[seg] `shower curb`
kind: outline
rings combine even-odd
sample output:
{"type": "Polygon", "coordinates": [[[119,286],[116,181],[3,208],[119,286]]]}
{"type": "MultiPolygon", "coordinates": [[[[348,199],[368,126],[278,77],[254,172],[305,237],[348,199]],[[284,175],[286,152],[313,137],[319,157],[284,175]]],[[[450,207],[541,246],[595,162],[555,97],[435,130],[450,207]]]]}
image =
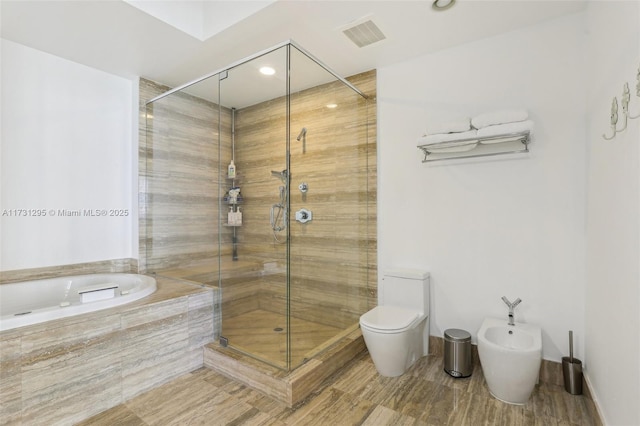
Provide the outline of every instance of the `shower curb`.
{"type": "Polygon", "coordinates": [[[288,407],[292,407],[314,392],[325,379],[329,377],[366,349],[365,343],[359,328],[358,328],[330,347],[317,357],[309,360],[291,372],[287,372],[265,364],[246,355],[240,353],[232,349],[223,347],[216,343],[210,343],[204,347],[204,365],[209,368],[230,378],[240,382],[278,401],[285,403],[288,407]]]}

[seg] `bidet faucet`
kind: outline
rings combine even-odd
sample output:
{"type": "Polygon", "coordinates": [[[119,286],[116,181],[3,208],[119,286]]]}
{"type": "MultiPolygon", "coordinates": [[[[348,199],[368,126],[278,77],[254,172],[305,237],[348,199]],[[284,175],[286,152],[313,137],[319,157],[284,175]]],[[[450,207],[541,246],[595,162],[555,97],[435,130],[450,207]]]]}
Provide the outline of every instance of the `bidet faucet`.
{"type": "Polygon", "coordinates": [[[504,295],[502,299],[504,303],[508,306],[509,310],[508,316],[509,320],[508,325],[511,326],[515,326],[514,315],[514,309],[520,302],[521,304],[521,299],[517,298],[513,303],[508,300],[504,295]]]}

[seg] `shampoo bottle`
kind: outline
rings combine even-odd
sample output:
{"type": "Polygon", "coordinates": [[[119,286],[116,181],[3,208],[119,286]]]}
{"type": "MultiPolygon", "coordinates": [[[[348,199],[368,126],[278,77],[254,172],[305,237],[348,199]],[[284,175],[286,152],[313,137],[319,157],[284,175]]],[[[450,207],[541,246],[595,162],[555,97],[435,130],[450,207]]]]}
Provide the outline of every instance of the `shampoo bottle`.
{"type": "Polygon", "coordinates": [[[234,225],[235,214],[233,211],[233,206],[231,206],[229,207],[228,218],[228,225],[234,225]]]}
{"type": "Polygon", "coordinates": [[[236,176],[236,167],[233,160],[232,159],[230,163],[228,166],[228,178],[235,178],[236,176]]]}

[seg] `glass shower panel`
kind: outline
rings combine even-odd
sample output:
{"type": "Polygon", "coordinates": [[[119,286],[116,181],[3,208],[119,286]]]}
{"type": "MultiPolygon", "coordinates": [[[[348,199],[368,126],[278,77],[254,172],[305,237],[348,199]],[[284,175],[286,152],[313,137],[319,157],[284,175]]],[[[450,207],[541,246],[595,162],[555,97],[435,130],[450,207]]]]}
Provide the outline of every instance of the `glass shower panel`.
{"type": "Polygon", "coordinates": [[[282,369],[289,369],[287,332],[288,328],[287,254],[289,177],[287,154],[288,99],[287,94],[287,45],[252,59],[220,74],[220,102],[224,117],[230,117],[229,121],[222,119],[222,126],[231,129],[232,138],[221,146],[220,162],[222,193],[220,213],[221,239],[222,335],[231,347],[282,369]],[[236,168],[236,176],[229,176],[228,166],[232,159],[236,168]]]}
{"type": "Polygon", "coordinates": [[[144,223],[140,230],[144,233],[141,240],[146,252],[144,270],[168,276],[183,278],[213,286],[218,286],[218,220],[219,196],[218,192],[219,134],[218,80],[216,76],[167,95],[146,105],[146,140],[141,155],[146,158],[146,168],[140,187],[144,198],[142,203],[144,223]]]}
{"type": "Polygon", "coordinates": [[[290,233],[290,301],[291,369],[326,349],[346,334],[357,328],[360,315],[368,310],[367,273],[368,234],[367,155],[367,103],[365,98],[327,71],[301,51],[291,46],[290,111],[291,216],[290,233]]]}
{"type": "MultiPolygon", "coordinates": [[[[367,101],[358,91],[338,78],[308,54],[292,44],[284,44],[181,89],[164,95],[146,106],[147,128],[140,154],[146,165],[141,181],[141,247],[146,253],[141,270],[194,281],[217,288],[213,322],[221,343],[281,369],[290,371],[357,329],[359,316],[369,309],[368,268],[372,246],[368,235],[369,193],[368,158],[375,153],[368,153],[367,101]]],[[[169,88],[149,85],[149,98],[160,95],[169,88]]]]}

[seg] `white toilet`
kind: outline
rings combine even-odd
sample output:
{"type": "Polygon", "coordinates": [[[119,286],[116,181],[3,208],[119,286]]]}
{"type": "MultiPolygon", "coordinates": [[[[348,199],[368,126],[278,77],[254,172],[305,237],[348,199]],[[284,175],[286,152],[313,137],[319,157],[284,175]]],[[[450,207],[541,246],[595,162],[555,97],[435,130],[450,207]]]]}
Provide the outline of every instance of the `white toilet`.
{"type": "Polygon", "coordinates": [[[429,273],[425,271],[404,269],[391,269],[383,272],[383,278],[378,291],[378,306],[364,314],[360,318],[360,325],[365,342],[376,368],[380,375],[390,377],[400,376],[420,358],[428,354],[429,344],[429,310],[430,296],[429,273]]]}

